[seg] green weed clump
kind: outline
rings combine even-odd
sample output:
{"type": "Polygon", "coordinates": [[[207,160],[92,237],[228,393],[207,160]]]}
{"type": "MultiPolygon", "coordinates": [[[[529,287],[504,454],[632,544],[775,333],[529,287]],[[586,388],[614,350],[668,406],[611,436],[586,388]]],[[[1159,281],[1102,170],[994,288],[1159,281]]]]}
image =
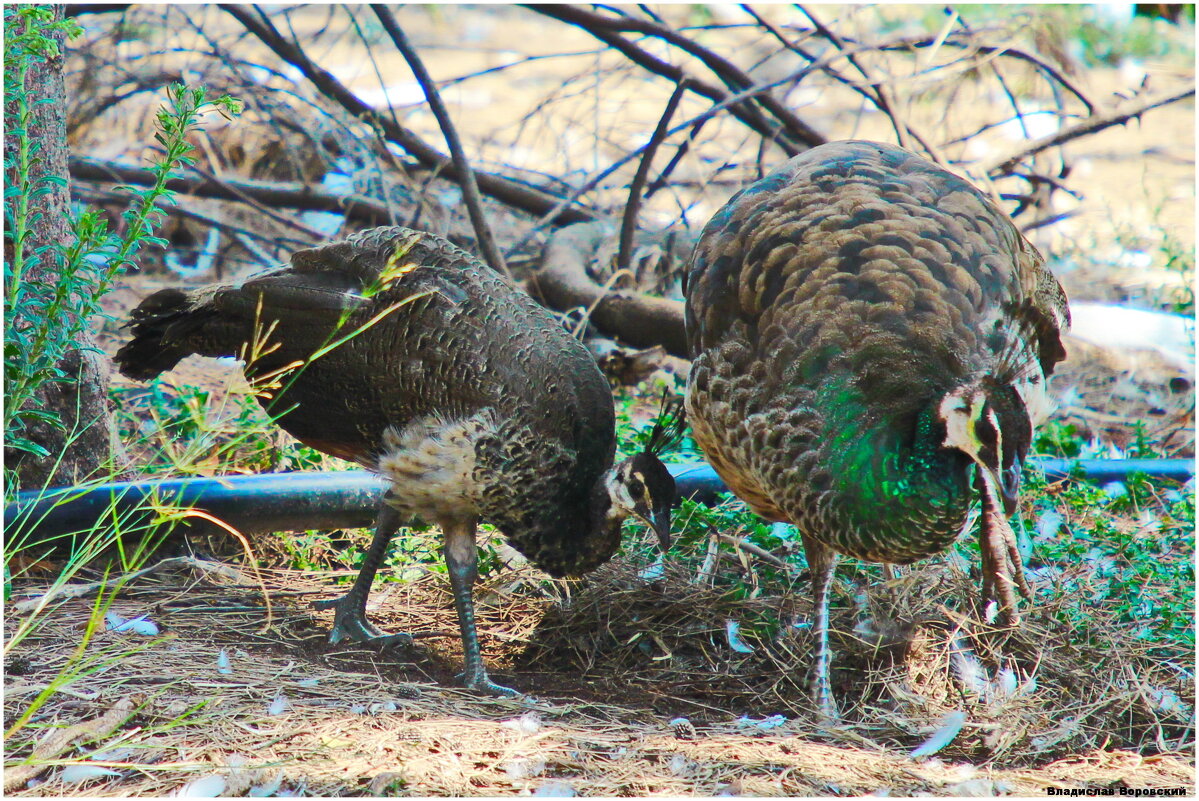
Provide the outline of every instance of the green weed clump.
{"type": "Polygon", "coordinates": [[[283,472],[320,469],[327,466],[331,458],[288,437],[280,436],[276,425],[251,394],[232,390],[218,401],[210,390],[188,385],[174,385],[155,380],[144,388],[115,390],[112,394],[116,420],[125,442],[137,452],[137,458],[149,474],[208,475],[239,473],[283,472]]]}

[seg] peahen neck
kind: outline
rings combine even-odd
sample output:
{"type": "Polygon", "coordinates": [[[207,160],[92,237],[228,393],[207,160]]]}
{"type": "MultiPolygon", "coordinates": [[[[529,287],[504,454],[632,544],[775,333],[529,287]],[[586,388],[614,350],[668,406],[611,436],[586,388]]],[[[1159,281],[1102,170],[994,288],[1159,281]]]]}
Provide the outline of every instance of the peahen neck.
{"type": "Polygon", "coordinates": [[[887,414],[871,413],[851,385],[834,390],[823,397],[823,463],[832,479],[832,493],[825,494],[830,544],[840,551],[866,560],[908,563],[943,550],[960,534],[971,501],[970,482],[973,471],[969,458],[957,451],[943,448],[944,430],[935,417],[936,401],[905,409],[899,407],[887,414]]]}
{"type": "Polygon", "coordinates": [[[583,575],[609,560],[619,548],[624,515],[614,514],[606,485],[606,471],[589,492],[580,493],[568,499],[559,498],[554,503],[541,507],[541,514],[527,514],[517,519],[498,519],[494,521],[511,544],[539,568],[556,577],[583,575]]]}

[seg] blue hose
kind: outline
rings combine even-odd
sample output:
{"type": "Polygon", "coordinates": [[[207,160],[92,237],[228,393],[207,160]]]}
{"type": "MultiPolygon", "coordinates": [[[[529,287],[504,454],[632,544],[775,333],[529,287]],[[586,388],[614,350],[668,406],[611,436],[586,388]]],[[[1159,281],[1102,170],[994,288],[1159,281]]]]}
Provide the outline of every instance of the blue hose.
{"type": "MultiPolygon", "coordinates": [[[[93,487],[73,487],[22,492],[5,507],[4,533],[9,542],[35,534],[39,540],[90,530],[104,517],[120,519],[126,528],[149,525],[154,519],[153,505],[200,509],[244,532],[279,531],[369,527],[373,523],[386,483],[368,471],[302,472],[121,482],[93,487]]],[[[1042,470],[1051,483],[1075,476],[1100,483],[1125,480],[1131,473],[1142,473],[1152,478],[1186,482],[1194,476],[1194,461],[1186,459],[1131,459],[1119,460],[1031,458],[1029,468],[1042,470]]],[[[727,488],[707,462],[668,465],[681,497],[712,505],[727,488]]]]}

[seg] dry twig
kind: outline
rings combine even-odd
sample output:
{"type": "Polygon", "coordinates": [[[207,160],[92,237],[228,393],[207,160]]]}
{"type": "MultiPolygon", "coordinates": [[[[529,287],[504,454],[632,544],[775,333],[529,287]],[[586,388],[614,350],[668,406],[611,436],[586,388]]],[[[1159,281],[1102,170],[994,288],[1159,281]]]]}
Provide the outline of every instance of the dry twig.
{"type": "Polygon", "coordinates": [[[1162,97],[1145,98],[1130,107],[1092,116],[1078,123],[1023,145],[1010,152],[978,165],[978,170],[994,177],[1011,173],[1021,160],[1047,149],[1097,132],[1109,127],[1122,124],[1139,117],[1147,111],[1173,103],[1195,95],[1195,87],[1193,85],[1185,89],[1162,97]]]}
{"type": "Polygon", "coordinates": [[[84,584],[64,584],[32,598],[16,603],[13,608],[19,615],[35,611],[54,601],[63,601],[84,596],[101,589],[127,583],[136,578],[166,569],[180,567],[189,567],[216,573],[229,572],[228,566],[196,559],[192,557],[172,557],[160,561],[148,567],[108,579],[84,584]]]}
{"type": "Polygon", "coordinates": [[[7,793],[18,789],[50,767],[45,761],[54,759],[76,744],[96,740],[109,735],[130,717],[145,700],[145,695],[135,694],[118,701],[109,711],[99,717],[61,729],[51,729],[43,739],[35,746],[31,755],[21,763],[4,769],[3,790],[7,793]]]}
{"type": "Polygon", "coordinates": [[[484,259],[495,271],[511,277],[483,212],[476,179],[451,118],[429,73],[392,13],[386,6],[376,4],[371,7],[392,40],[410,66],[442,131],[450,151],[469,216],[475,231],[479,249],[484,259]]]}
{"type": "Polygon", "coordinates": [[[759,559],[793,574],[796,572],[795,568],[784,560],[767,550],[747,540],[722,533],[717,535],[721,541],[737,549],[753,555],[759,559]]]}

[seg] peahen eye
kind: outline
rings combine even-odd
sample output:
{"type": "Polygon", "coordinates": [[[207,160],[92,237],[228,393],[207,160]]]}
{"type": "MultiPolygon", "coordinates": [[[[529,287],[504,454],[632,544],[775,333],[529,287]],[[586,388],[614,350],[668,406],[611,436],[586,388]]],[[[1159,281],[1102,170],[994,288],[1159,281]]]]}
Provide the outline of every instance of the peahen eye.
{"type": "Polygon", "coordinates": [[[994,450],[998,443],[998,432],[991,415],[978,422],[980,423],[976,427],[976,435],[979,441],[985,448],[994,450]]]}
{"type": "Polygon", "coordinates": [[[629,489],[630,496],[635,499],[640,499],[644,494],[644,486],[640,481],[630,484],[629,489]]]}

